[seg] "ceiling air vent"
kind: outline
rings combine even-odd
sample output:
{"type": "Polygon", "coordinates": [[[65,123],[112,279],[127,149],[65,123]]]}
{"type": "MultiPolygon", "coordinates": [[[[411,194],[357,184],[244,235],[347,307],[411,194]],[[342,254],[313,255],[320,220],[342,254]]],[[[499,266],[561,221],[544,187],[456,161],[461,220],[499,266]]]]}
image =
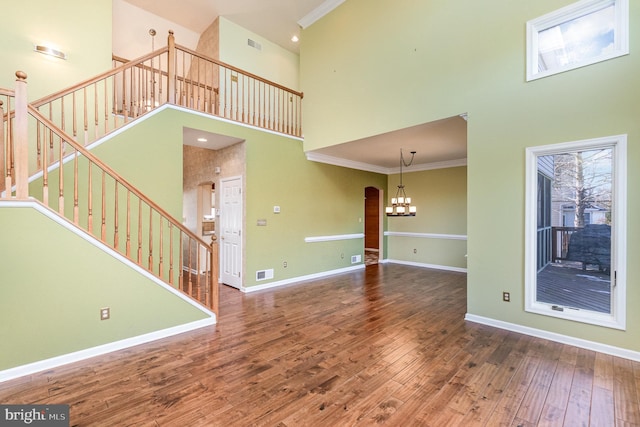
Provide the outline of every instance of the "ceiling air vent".
{"type": "Polygon", "coordinates": [[[261,44],[251,39],[248,39],[247,41],[249,46],[250,46],[260,51],[262,50],[262,48],[261,44]]]}

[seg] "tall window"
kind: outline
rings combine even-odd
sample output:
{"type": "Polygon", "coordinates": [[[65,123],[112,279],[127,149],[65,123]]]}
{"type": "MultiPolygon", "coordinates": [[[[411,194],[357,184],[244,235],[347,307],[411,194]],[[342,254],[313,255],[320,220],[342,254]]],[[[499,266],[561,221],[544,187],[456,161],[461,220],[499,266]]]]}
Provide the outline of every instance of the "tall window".
{"type": "Polygon", "coordinates": [[[531,312],[621,329],[625,329],[626,264],[626,135],[530,148],[526,152],[527,175],[525,233],[525,271],[525,309],[531,312]]]}
{"type": "Polygon", "coordinates": [[[561,9],[527,22],[527,81],[532,80],[624,55],[629,53],[628,40],[628,0],[583,0],[561,9]]]}

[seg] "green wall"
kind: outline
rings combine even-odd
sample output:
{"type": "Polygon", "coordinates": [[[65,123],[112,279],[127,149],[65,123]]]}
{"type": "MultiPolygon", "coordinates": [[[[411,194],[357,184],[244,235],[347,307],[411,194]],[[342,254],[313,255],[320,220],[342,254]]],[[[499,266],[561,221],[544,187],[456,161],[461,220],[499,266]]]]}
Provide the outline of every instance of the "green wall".
{"type": "MultiPolygon", "coordinates": [[[[466,217],[461,214],[462,200],[441,200],[449,185],[447,180],[430,181],[431,172],[406,174],[407,189],[420,188],[417,218],[385,220],[390,232],[468,234],[468,313],[640,351],[640,312],[632,309],[640,303],[640,266],[631,262],[639,257],[640,243],[628,238],[627,331],[618,331],[524,313],[524,153],[525,147],[628,133],[628,183],[640,181],[640,171],[632,166],[640,161],[640,123],[637,119],[640,87],[634,83],[640,68],[640,60],[632,53],[640,37],[633,29],[640,23],[640,3],[631,2],[631,55],[527,83],[525,79],[525,22],[572,2],[568,0],[510,1],[495,0],[421,1],[350,0],[303,32],[300,61],[300,87],[304,92],[305,142],[169,109],[117,137],[95,152],[179,219],[181,215],[182,125],[246,139],[244,286],[268,284],[254,281],[256,270],[275,268],[274,282],[351,266],[349,256],[363,252],[362,239],[304,243],[306,237],[362,233],[365,186],[395,191],[395,177],[343,168],[306,161],[303,152],[468,112],[468,151],[466,217]],[[502,290],[511,292],[512,303],[501,302],[502,290]],[[267,227],[256,226],[257,219],[267,219],[267,227]],[[281,214],[273,214],[273,205],[281,206],[281,214]],[[441,190],[440,197],[422,190],[441,190]],[[421,206],[427,200],[437,201],[429,206],[421,206]]],[[[13,87],[15,67],[29,73],[29,98],[34,99],[111,68],[111,2],[101,0],[89,3],[75,0],[56,5],[41,1],[7,4],[2,10],[9,18],[0,31],[0,49],[3,53],[0,80],[1,87],[13,87]],[[70,56],[68,61],[53,61],[31,50],[46,35],[70,56]]],[[[59,248],[76,252],[76,244],[89,263],[109,264],[63,232],[58,240],[54,231],[37,227],[27,241],[21,216],[6,210],[0,223],[9,232],[21,230],[20,238],[1,239],[0,253],[19,267],[7,276],[11,284],[38,257],[43,235],[59,248]],[[12,241],[38,242],[16,253],[12,241]]],[[[398,241],[390,235],[388,253],[410,262],[413,247],[417,249],[417,262],[460,266],[461,242],[447,241],[438,246],[422,241],[398,241]]],[[[47,289],[67,286],[54,273],[61,267],[46,264],[42,270],[29,272],[35,284],[50,278],[47,289]]],[[[89,277],[82,270],[66,295],[83,292],[89,277]]],[[[640,194],[628,191],[628,213],[639,211],[640,194]]],[[[52,353],[73,351],[77,343],[66,339],[63,349],[51,343],[52,353]]],[[[128,332],[129,322],[100,336],[105,339],[128,332]]],[[[97,308],[74,301],[80,311],[97,316],[97,308]]],[[[12,298],[32,297],[29,288],[11,292],[12,298]]],[[[628,235],[637,237],[639,224],[629,220],[628,235]]],[[[91,275],[102,290],[108,285],[91,275]]],[[[31,357],[29,349],[22,348],[22,357],[31,357]]],[[[30,223],[39,221],[24,215],[30,223]]],[[[120,283],[119,276],[108,283],[120,283]]]]}
{"type": "MultiPolygon", "coordinates": [[[[364,238],[306,243],[305,237],[329,236],[364,233],[364,190],[368,185],[386,190],[386,176],[308,161],[303,152],[300,140],[174,109],[168,109],[149,119],[143,134],[127,131],[118,136],[117,143],[124,146],[142,139],[153,142],[157,138],[162,141],[155,144],[158,158],[172,157],[176,138],[181,142],[183,126],[238,138],[244,140],[246,157],[244,184],[244,210],[245,220],[244,241],[244,286],[249,287],[352,266],[350,256],[364,253],[364,238]],[[255,271],[274,268],[274,279],[255,282],[255,271]],[[267,226],[257,226],[257,219],[267,219],[267,226]],[[273,206],[281,206],[281,214],[273,214],[273,206]]],[[[159,178],[156,162],[142,162],[137,169],[133,168],[124,174],[136,185],[138,178],[150,174],[164,183],[167,177],[159,178]]],[[[155,195],[159,191],[176,194],[164,194],[165,198],[182,200],[181,174],[179,188],[153,189],[155,195]]],[[[182,166],[182,157],[176,156],[174,165],[182,166]]]]}
{"type": "Polygon", "coordinates": [[[299,90],[299,56],[224,18],[219,17],[219,59],[224,62],[256,75],[294,90],[299,90]],[[261,44],[261,51],[248,45],[248,38],[261,44]]]}
{"type": "Polygon", "coordinates": [[[247,238],[245,287],[266,282],[255,282],[255,271],[274,268],[274,280],[283,280],[352,266],[350,256],[360,254],[364,260],[364,238],[317,242],[305,242],[305,237],[331,236],[364,233],[364,198],[366,186],[386,189],[386,176],[308,161],[303,153],[302,142],[268,134],[247,140],[247,181],[246,234],[247,238]],[[267,219],[267,226],[257,226],[257,219],[267,219]],[[277,215],[273,211],[273,206],[280,206],[281,212],[277,215]]]}
{"type": "Polygon", "coordinates": [[[136,124],[123,132],[119,133],[102,144],[92,149],[92,153],[98,157],[114,170],[178,220],[182,219],[182,126],[173,122],[169,111],[164,110],[136,124]]]}
{"type": "MultiPolygon", "coordinates": [[[[463,166],[407,173],[403,173],[403,183],[408,196],[412,197],[412,202],[417,208],[416,217],[393,217],[387,218],[389,236],[387,240],[388,244],[388,258],[395,261],[401,261],[455,269],[466,269],[467,200],[467,168],[463,166]],[[399,236],[392,233],[405,233],[399,236]]],[[[389,176],[387,204],[389,198],[394,196],[399,182],[399,174],[389,176]]]]}
{"type": "Polygon", "coordinates": [[[0,371],[38,361],[204,319],[206,314],[168,291],[149,279],[33,208],[19,207],[13,208],[3,207],[0,211],[0,227],[3,237],[0,241],[0,258],[4,259],[2,271],[2,286],[0,290],[0,340],[2,347],[0,354],[0,371]],[[99,320],[100,308],[110,307],[111,319],[103,321],[99,320]]]}
{"type": "MultiPolygon", "coordinates": [[[[468,112],[468,193],[467,204],[468,264],[468,313],[633,350],[640,351],[640,312],[634,309],[640,302],[640,265],[631,261],[640,255],[640,241],[628,237],[627,331],[620,331],[532,314],[524,311],[524,210],[525,147],[628,133],[628,183],[639,182],[640,144],[639,108],[640,86],[634,83],[640,70],[640,60],[632,48],[640,43],[640,32],[634,30],[640,23],[640,2],[630,2],[630,55],[530,82],[525,82],[525,25],[527,21],[569,4],[571,0],[510,1],[492,0],[483,1],[467,0],[453,2],[442,0],[389,2],[382,0],[350,0],[304,31],[301,49],[301,85],[305,95],[305,150],[311,150],[468,112]],[[512,302],[507,304],[501,301],[502,290],[511,292],[512,302]]],[[[640,194],[628,191],[628,218],[640,209],[640,194]]],[[[629,220],[628,236],[638,236],[640,224],[629,220]]]]}
{"type": "Polygon", "coordinates": [[[25,1],[7,1],[2,4],[3,23],[0,27],[0,50],[2,57],[0,64],[0,87],[14,88],[15,71],[20,70],[27,73],[29,85],[29,99],[34,100],[111,69],[112,21],[112,5],[110,0],[68,0],[57,2],[41,0],[27,0],[25,1]],[[47,44],[67,54],[67,61],[50,57],[34,52],[35,44],[47,44]]]}
{"type": "MultiPolygon", "coordinates": [[[[92,149],[92,153],[128,182],[165,210],[179,223],[182,216],[182,128],[164,120],[161,111],[116,134],[92,149]]],[[[117,236],[119,253],[126,254],[128,244],[131,249],[131,257],[135,258],[139,245],[144,262],[152,255],[153,269],[157,274],[163,253],[164,278],[168,277],[170,270],[173,269],[173,283],[178,283],[180,269],[170,265],[168,252],[172,237],[174,243],[174,261],[179,260],[179,248],[180,234],[177,228],[169,229],[166,222],[162,221],[162,239],[160,239],[161,216],[154,210],[152,217],[152,248],[149,252],[149,205],[144,204],[139,216],[139,203],[136,194],[129,196],[125,187],[118,185],[118,231],[117,236]],[[142,240],[138,241],[138,227],[140,219],[143,227],[142,240]],[[161,240],[165,246],[160,249],[161,240]]],[[[104,184],[106,205],[104,221],[105,241],[112,245],[116,239],[115,181],[106,174],[104,183],[100,168],[92,165],[91,196],[89,200],[88,160],[80,155],[77,160],[79,173],[78,190],[78,223],[83,229],[88,230],[89,214],[89,201],[91,201],[92,235],[101,240],[103,220],[102,188],[104,184]]],[[[68,221],[74,221],[74,172],[75,162],[71,160],[64,165],[64,212],[68,221]]],[[[59,171],[57,167],[50,171],[48,176],[49,194],[49,207],[59,213],[59,171]]],[[[42,177],[30,183],[29,195],[43,202],[42,177]]]]}

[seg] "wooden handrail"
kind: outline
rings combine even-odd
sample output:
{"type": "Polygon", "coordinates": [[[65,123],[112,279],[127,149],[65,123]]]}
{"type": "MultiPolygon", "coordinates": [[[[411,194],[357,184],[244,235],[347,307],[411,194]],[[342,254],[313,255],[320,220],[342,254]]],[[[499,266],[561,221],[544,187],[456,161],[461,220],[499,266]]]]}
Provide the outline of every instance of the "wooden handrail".
{"type": "Polygon", "coordinates": [[[0,197],[10,198],[13,197],[13,190],[16,171],[15,170],[15,109],[16,101],[14,89],[10,89],[0,88],[0,119],[0,197]]]}
{"type": "Polygon", "coordinates": [[[132,61],[113,55],[112,59],[123,63],[110,70],[67,88],[31,102],[60,129],[69,133],[85,146],[164,104],[169,103],[255,126],[296,136],[302,136],[301,102],[304,94],[176,44],[170,31],[167,46],[132,61]]]}
{"type": "Polygon", "coordinates": [[[133,61],[128,62],[99,75],[31,103],[63,131],[69,130],[75,140],[87,145],[167,102],[161,82],[168,78],[161,73],[166,65],[168,48],[164,47],[133,61]]]}
{"type": "Polygon", "coordinates": [[[163,216],[167,218],[184,233],[197,242],[204,246],[210,245],[205,242],[198,236],[187,228],[160,206],[154,202],[141,192],[134,186],[110,167],[104,163],[83,146],[74,141],[72,137],[65,132],[57,128],[49,119],[45,117],[32,105],[28,105],[28,112],[38,120],[47,126],[49,130],[74,148],[80,154],[99,167],[114,179],[122,186],[142,200],[163,216]]]}
{"type": "Polygon", "coordinates": [[[156,57],[168,51],[167,46],[137,59],[126,63],[98,75],[57,92],[39,99],[30,103],[37,108],[45,104],[64,96],[71,94],[76,91],[83,88],[99,82],[107,78],[118,74],[122,71],[136,66],[146,61],[156,57]]]}
{"type": "Polygon", "coordinates": [[[28,166],[28,120],[27,113],[28,105],[27,94],[26,73],[20,71],[16,72],[15,105],[14,143],[15,169],[16,199],[27,199],[29,195],[28,192],[28,179],[29,175],[28,166]]]}
{"type": "MultiPolygon", "coordinates": [[[[7,176],[7,165],[6,156],[8,147],[7,143],[9,139],[5,134],[5,126],[4,124],[6,120],[4,112],[4,101],[0,98],[0,194],[8,187],[10,187],[11,183],[7,184],[6,180],[7,176]]],[[[8,98],[7,94],[2,92],[2,89],[0,89],[0,96],[4,96],[8,98]]]]}
{"type": "Polygon", "coordinates": [[[127,63],[131,61],[128,59],[123,58],[116,55],[112,54],[112,61],[123,63],[121,64],[123,65],[127,63]]]}
{"type": "MultiPolygon", "coordinates": [[[[176,76],[176,79],[181,82],[188,84],[207,90],[214,90],[217,94],[218,88],[213,86],[202,83],[180,76],[176,76]]],[[[152,70],[150,67],[143,64],[137,64],[133,66],[148,71],[152,70]]],[[[166,72],[159,69],[158,73],[163,76],[168,78],[171,74],[171,72],[166,72]]],[[[113,59],[118,61],[127,63],[130,62],[129,60],[115,56],[113,56],[113,59]]],[[[173,63],[169,59],[169,64],[173,63]]],[[[171,93],[171,91],[168,92],[171,93]]]]}
{"type": "Polygon", "coordinates": [[[207,243],[102,161],[41,113],[35,106],[27,105],[27,113],[35,119],[38,132],[37,146],[41,144],[40,137],[44,135],[44,159],[42,167],[42,203],[49,208],[49,176],[57,171],[58,179],[52,183],[59,196],[51,200],[58,205],[57,212],[76,226],[80,227],[155,276],[168,283],[218,314],[217,246],[207,243]],[[178,247],[189,252],[187,258],[181,251],[178,264],[180,268],[177,286],[175,281],[174,254],[178,247]],[[137,216],[137,251],[133,252],[131,242],[132,215],[137,216]],[[93,191],[98,193],[97,201],[100,210],[97,219],[93,214],[93,191]],[[67,173],[72,175],[72,188],[67,192],[64,177],[67,173]],[[121,211],[119,207],[120,200],[119,193],[126,197],[126,207],[121,211]],[[80,180],[88,186],[83,192],[81,205],[79,186],[80,180]],[[96,234],[92,232],[94,219],[100,223],[96,234]],[[80,222],[80,205],[88,210],[80,222]],[[132,208],[131,198],[137,198],[136,207],[132,208]],[[143,247],[149,252],[147,257],[142,256],[143,247]],[[191,254],[194,250],[196,255],[194,264],[191,254]],[[81,168],[84,172],[82,179],[78,174],[81,168]],[[54,150],[54,142],[58,144],[59,151],[54,150]],[[201,256],[205,256],[206,262],[200,263],[201,256]],[[93,176],[99,181],[94,187],[93,176]],[[79,163],[82,158],[84,167],[80,168],[79,163]],[[180,245],[175,244],[174,240],[180,240],[180,245]],[[121,215],[124,225],[120,227],[121,215]],[[169,262],[165,262],[165,256],[169,257],[169,262]],[[40,127],[44,127],[44,132],[40,132],[40,127]],[[49,149],[53,152],[48,158],[49,149]]]}
{"type": "Polygon", "coordinates": [[[302,99],[304,95],[303,92],[296,91],[276,83],[253,74],[231,65],[207,56],[201,54],[186,47],[176,44],[176,48],[206,61],[211,62],[217,65],[256,80],[290,93],[298,96],[302,99]]]}
{"type": "MultiPolygon", "coordinates": [[[[169,84],[174,86],[176,91],[176,104],[208,113],[231,120],[295,136],[302,136],[302,103],[303,93],[286,87],[180,45],[175,45],[175,62],[183,68],[175,73],[198,83],[191,85],[186,81],[180,81],[177,77],[169,78],[169,84]],[[214,94],[202,88],[202,81],[218,87],[218,91],[214,94]]],[[[171,46],[171,34],[168,41],[171,46]]]]}

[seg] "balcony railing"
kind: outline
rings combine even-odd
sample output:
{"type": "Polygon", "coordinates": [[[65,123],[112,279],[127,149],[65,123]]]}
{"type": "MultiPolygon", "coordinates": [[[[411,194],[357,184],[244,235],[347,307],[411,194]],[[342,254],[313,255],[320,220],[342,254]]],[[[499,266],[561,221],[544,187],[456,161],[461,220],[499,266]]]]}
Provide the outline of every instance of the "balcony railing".
{"type": "Polygon", "coordinates": [[[302,135],[302,102],[303,94],[181,46],[175,44],[174,34],[170,31],[167,46],[131,62],[117,57],[113,58],[115,67],[111,70],[66,89],[32,102],[41,114],[84,146],[125,125],[129,122],[167,103],[173,104],[249,125],[297,137],[302,135]]]}
{"type": "MultiPolygon", "coordinates": [[[[216,60],[184,47],[175,45],[175,63],[173,77],[169,77],[169,92],[175,92],[175,97],[168,102],[246,124],[298,137],[302,135],[302,119],[301,114],[303,94],[216,60]]],[[[170,53],[173,49],[171,47],[172,34],[169,38],[170,53]]]]}

